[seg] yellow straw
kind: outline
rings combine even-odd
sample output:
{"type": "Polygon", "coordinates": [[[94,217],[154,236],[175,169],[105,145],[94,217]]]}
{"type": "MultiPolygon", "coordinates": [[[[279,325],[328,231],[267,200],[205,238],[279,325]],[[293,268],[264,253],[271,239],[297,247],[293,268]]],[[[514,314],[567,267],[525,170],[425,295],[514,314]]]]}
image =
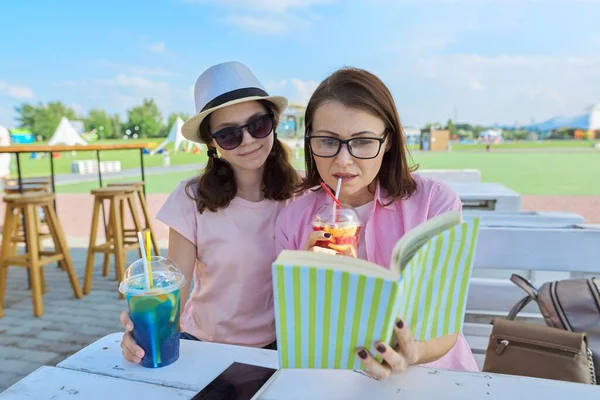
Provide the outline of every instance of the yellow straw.
{"type": "Polygon", "coordinates": [[[153,276],[151,264],[151,260],[150,233],[148,230],[146,233],[146,254],[148,269],[150,285],[150,288],[153,288],[153,276]]]}

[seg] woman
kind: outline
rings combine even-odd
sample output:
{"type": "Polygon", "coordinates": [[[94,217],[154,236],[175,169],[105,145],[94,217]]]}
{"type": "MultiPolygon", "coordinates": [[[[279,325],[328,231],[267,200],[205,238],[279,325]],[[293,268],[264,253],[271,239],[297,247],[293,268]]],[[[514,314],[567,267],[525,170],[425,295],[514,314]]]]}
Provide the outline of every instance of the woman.
{"type": "MultiPolygon", "coordinates": [[[[359,69],[345,68],[335,72],[320,84],[308,102],[305,118],[306,133],[305,152],[306,176],[301,188],[306,194],[280,212],[276,225],[277,252],[286,249],[310,249],[316,251],[334,251],[314,246],[316,242],[331,239],[327,233],[312,231],[312,218],[317,208],[332,201],[319,185],[322,181],[331,188],[337,187],[338,179],[342,179],[339,200],[356,208],[362,221],[358,257],[388,268],[394,245],[406,232],[430,218],[451,210],[462,210],[461,201],[453,190],[441,182],[419,177],[409,165],[408,152],[399,117],[391,94],[383,82],[373,74],[359,69]]],[[[383,343],[376,343],[376,348],[384,360],[381,364],[365,349],[357,349],[357,355],[373,375],[379,378],[404,371],[410,364],[425,364],[438,367],[471,370],[478,369],[471,352],[462,335],[450,335],[424,342],[414,342],[407,326],[399,319],[395,328],[399,346],[392,348],[383,343]]]]}
{"type": "MultiPolygon", "coordinates": [[[[183,125],[182,132],[187,139],[207,144],[209,160],[202,175],[181,183],[169,197],[156,217],[170,227],[168,257],[181,269],[188,283],[181,291],[182,317],[182,338],[258,347],[275,348],[274,317],[270,266],[275,258],[274,227],[276,217],[283,205],[292,195],[299,178],[289,161],[289,153],[275,135],[279,115],[288,107],[286,98],[267,95],[261,84],[245,65],[235,62],[212,66],[198,78],[195,88],[196,109],[198,113],[183,125]],[[188,300],[187,295],[193,278],[194,285],[188,300]]],[[[139,363],[145,352],[132,339],[133,324],[125,311],[121,316],[121,322],[127,329],[122,341],[123,355],[127,360],[139,363]]]]}

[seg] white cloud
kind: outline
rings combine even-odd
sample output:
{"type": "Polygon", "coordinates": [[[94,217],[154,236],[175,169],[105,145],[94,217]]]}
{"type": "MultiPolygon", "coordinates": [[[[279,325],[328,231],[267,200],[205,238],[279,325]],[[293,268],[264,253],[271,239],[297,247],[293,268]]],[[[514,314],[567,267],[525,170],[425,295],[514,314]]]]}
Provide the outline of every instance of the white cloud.
{"type": "Polygon", "coordinates": [[[289,13],[276,14],[270,13],[264,13],[261,15],[234,13],[236,14],[230,14],[220,20],[226,24],[241,30],[255,34],[263,35],[276,36],[283,35],[290,32],[298,33],[303,30],[309,29],[312,23],[308,20],[289,13]]]}
{"type": "Polygon", "coordinates": [[[283,79],[282,80],[276,81],[267,81],[265,84],[265,88],[267,92],[272,93],[280,91],[287,86],[287,80],[283,79]]]}
{"type": "Polygon", "coordinates": [[[295,102],[306,103],[310,98],[319,83],[319,82],[312,80],[304,80],[296,78],[290,79],[283,79],[276,81],[268,81],[265,85],[265,87],[270,94],[275,94],[284,95],[288,98],[290,102],[295,102]]]}
{"type": "Polygon", "coordinates": [[[81,115],[85,113],[85,108],[80,105],[76,103],[73,103],[68,106],[73,109],[77,114],[81,115]]]}
{"type": "Polygon", "coordinates": [[[285,33],[287,29],[287,25],[281,20],[275,18],[251,16],[246,15],[233,14],[223,18],[223,21],[230,25],[249,32],[265,35],[279,35],[285,33]]]}
{"type": "Polygon", "coordinates": [[[485,85],[484,85],[476,79],[472,79],[469,83],[469,88],[473,90],[485,90],[485,85]]]}
{"type": "Polygon", "coordinates": [[[194,109],[193,96],[190,92],[190,87],[178,87],[170,85],[164,82],[151,80],[137,76],[131,76],[123,74],[118,74],[115,78],[102,82],[108,89],[108,93],[105,94],[106,103],[106,107],[125,114],[126,110],[134,106],[140,105],[145,98],[151,98],[155,100],[161,112],[165,118],[171,111],[192,113],[194,109]]]}
{"type": "Polygon", "coordinates": [[[104,60],[97,60],[92,62],[92,65],[99,68],[109,69],[121,71],[125,71],[130,74],[146,76],[168,77],[178,76],[182,74],[176,72],[170,71],[160,67],[143,66],[132,64],[127,63],[104,60]]]}
{"type": "Polygon", "coordinates": [[[312,94],[319,84],[318,82],[311,80],[303,80],[295,78],[290,81],[295,91],[297,98],[292,98],[292,100],[303,102],[308,102],[312,94]]]}
{"type": "Polygon", "coordinates": [[[108,82],[117,84],[115,85],[130,87],[146,89],[153,88],[167,88],[168,86],[165,82],[151,81],[143,77],[137,76],[130,76],[123,74],[118,74],[114,80],[109,80],[108,82]]]}
{"type": "Polygon", "coordinates": [[[165,42],[161,41],[160,41],[158,42],[157,42],[148,46],[148,49],[153,52],[159,54],[164,54],[166,50],[166,46],[165,42]]]}
{"type": "Polygon", "coordinates": [[[220,0],[216,1],[212,0],[184,0],[188,3],[193,3],[206,4],[211,3],[229,7],[236,10],[255,10],[275,12],[283,13],[290,9],[299,8],[309,8],[310,6],[332,3],[337,0],[220,0]]]}
{"type": "Polygon", "coordinates": [[[32,89],[24,86],[12,85],[4,81],[0,81],[0,95],[2,95],[14,99],[22,101],[29,101],[35,99],[35,94],[32,89]]]}
{"type": "Polygon", "coordinates": [[[302,30],[310,28],[314,19],[319,17],[311,10],[314,6],[336,2],[338,0],[223,0],[219,1],[209,0],[184,0],[189,3],[208,4],[224,9],[225,16],[219,20],[224,23],[238,29],[255,34],[277,36],[293,32],[297,34],[302,30]]]}
{"type": "Polygon", "coordinates": [[[459,120],[480,123],[529,123],[533,117],[539,121],[554,116],[576,112],[599,100],[600,86],[600,56],[576,57],[543,56],[537,55],[528,56],[508,54],[490,57],[473,54],[456,54],[452,55],[422,55],[413,63],[400,62],[392,69],[385,71],[383,78],[390,84],[401,109],[410,111],[409,120],[421,123],[443,121],[453,116],[454,108],[458,109],[459,120]],[[418,95],[411,95],[416,88],[420,88],[418,95]]]}

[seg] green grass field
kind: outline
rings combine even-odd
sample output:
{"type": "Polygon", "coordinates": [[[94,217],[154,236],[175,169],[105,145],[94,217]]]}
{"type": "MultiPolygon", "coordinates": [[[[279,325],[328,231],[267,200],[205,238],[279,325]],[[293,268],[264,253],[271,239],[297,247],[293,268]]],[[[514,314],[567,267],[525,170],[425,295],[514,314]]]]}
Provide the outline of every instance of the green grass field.
{"type": "MultiPolygon", "coordinates": [[[[499,182],[521,194],[538,195],[600,195],[600,152],[555,154],[556,153],[514,153],[460,152],[448,153],[413,153],[413,159],[421,169],[478,169],[481,173],[483,182],[499,182]]],[[[195,175],[198,171],[190,170],[189,172],[171,173],[146,176],[148,193],[169,193],[182,180],[195,175]]],[[[56,187],[58,192],[87,192],[97,186],[97,182],[90,182],[56,187]]],[[[295,163],[297,168],[302,168],[302,162],[295,163]]]]}
{"type": "Polygon", "coordinates": [[[521,194],[538,195],[600,195],[600,151],[593,151],[582,153],[548,153],[540,152],[530,153],[472,152],[454,151],[450,153],[414,153],[413,158],[421,169],[479,169],[483,182],[499,182],[521,194]]]}
{"type": "MultiPolygon", "coordinates": [[[[524,150],[563,149],[576,149],[593,148],[595,143],[600,143],[600,140],[591,141],[589,140],[546,140],[542,141],[519,141],[494,144],[492,146],[493,151],[497,149],[500,150],[509,150],[520,149],[524,150]]],[[[468,151],[477,151],[484,150],[486,146],[485,144],[454,144],[452,147],[453,150],[468,151]]]]}
{"type": "MultiPolygon", "coordinates": [[[[412,157],[421,169],[479,169],[483,182],[499,182],[522,194],[539,195],[600,195],[600,151],[591,150],[593,141],[544,141],[542,142],[519,142],[494,145],[491,152],[483,151],[485,145],[454,145],[451,153],[442,152],[436,153],[413,151],[412,157]]],[[[160,174],[146,176],[148,193],[169,193],[182,180],[195,175],[199,172],[190,167],[190,171],[160,174]]],[[[123,168],[139,168],[139,152],[134,150],[102,152],[102,160],[120,160],[123,168]]],[[[34,160],[23,155],[21,160],[26,176],[48,175],[48,159],[34,160]]],[[[75,156],[64,153],[55,163],[56,173],[69,173],[71,161],[75,159],[95,158],[94,152],[79,152],[75,156]]],[[[171,153],[171,165],[202,163],[206,161],[206,154],[171,153]]],[[[97,181],[57,186],[57,193],[86,193],[97,186],[97,181]]],[[[163,157],[157,155],[144,157],[146,166],[161,166],[163,157]]],[[[303,162],[301,158],[294,165],[303,170],[303,162]]],[[[119,180],[104,179],[108,182],[118,182],[119,180]]],[[[132,179],[128,178],[119,181],[127,181],[132,179]]]]}

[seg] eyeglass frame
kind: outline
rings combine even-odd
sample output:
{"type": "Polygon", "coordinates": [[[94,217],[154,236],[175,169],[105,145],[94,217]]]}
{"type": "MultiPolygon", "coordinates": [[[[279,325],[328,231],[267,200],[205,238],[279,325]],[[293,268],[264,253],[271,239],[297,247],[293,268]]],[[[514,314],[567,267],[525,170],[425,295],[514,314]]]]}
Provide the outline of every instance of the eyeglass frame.
{"type": "Polygon", "coordinates": [[[380,154],[381,148],[387,138],[389,131],[386,130],[383,137],[378,138],[372,137],[356,137],[348,139],[341,139],[331,136],[314,136],[310,135],[305,137],[305,141],[307,142],[311,152],[314,156],[322,158],[333,158],[337,156],[340,152],[343,144],[345,144],[348,150],[349,154],[353,157],[357,159],[367,160],[376,158],[380,154]],[[377,140],[379,142],[379,146],[376,154],[372,157],[364,158],[355,156],[352,152],[350,142],[354,140],[360,140],[363,139],[377,140]],[[324,138],[333,139],[338,141],[338,148],[334,155],[328,156],[321,156],[315,153],[310,140],[312,138],[324,138]]]}

